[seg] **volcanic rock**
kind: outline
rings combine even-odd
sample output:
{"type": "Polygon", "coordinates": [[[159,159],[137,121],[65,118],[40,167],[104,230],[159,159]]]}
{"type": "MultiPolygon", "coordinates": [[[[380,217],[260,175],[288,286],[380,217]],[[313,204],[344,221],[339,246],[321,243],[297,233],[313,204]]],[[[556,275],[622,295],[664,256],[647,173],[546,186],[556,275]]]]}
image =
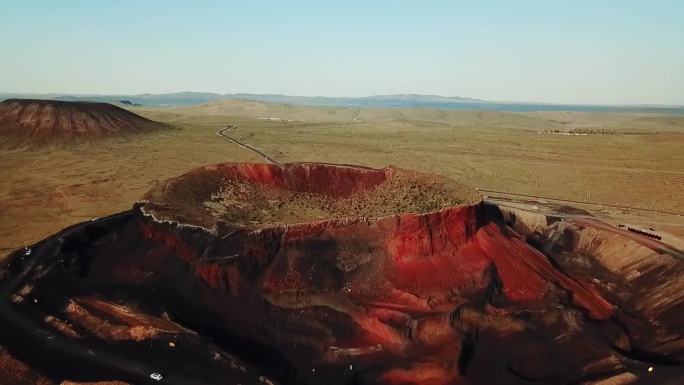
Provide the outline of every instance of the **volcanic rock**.
{"type": "MultiPolygon", "coordinates": [[[[620,230],[584,216],[532,214],[479,202],[470,190],[448,179],[395,168],[374,169],[342,165],[299,163],[291,164],[223,164],[195,169],[157,185],[127,212],[73,227],[15,255],[1,289],[13,302],[1,305],[0,314],[18,314],[31,321],[37,307],[59,319],[72,320],[80,333],[105,341],[96,348],[135,355],[141,363],[172,348],[165,374],[169,380],[194,374],[194,381],[301,384],[529,384],[670,383],[684,374],[684,343],[681,319],[684,303],[684,263],[679,251],[648,237],[620,230]],[[142,338],[121,337],[137,322],[152,329],[142,338]],[[226,359],[220,362],[205,358],[211,351],[226,359]],[[74,300],[84,304],[74,318],[74,300]],[[108,330],[93,330],[92,318],[108,330]]],[[[64,369],[41,361],[45,355],[19,357],[44,368],[45,373],[61,376],[64,369]]],[[[126,370],[104,366],[119,379],[135,383],[142,380],[126,370]]],[[[0,324],[0,341],[21,354],[21,348],[11,344],[24,329],[6,336],[0,324]]],[[[60,332],[49,324],[32,320],[53,333],[60,332]]],[[[68,350],[60,358],[65,361],[74,351],[68,350]]],[[[63,333],[64,344],[75,341],[63,333]]]]}
{"type": "Polygon", "coordinates": [[[25,142],[38,144],[47,143],[72,142],[81,139],[91,140],[103,137],[121,136],[166,128],[164,124],[153,121],[111,104],[105,103],[26,99],[8,99],[0,102],[0,135],[7,140],[21,140],[25,142]]]}

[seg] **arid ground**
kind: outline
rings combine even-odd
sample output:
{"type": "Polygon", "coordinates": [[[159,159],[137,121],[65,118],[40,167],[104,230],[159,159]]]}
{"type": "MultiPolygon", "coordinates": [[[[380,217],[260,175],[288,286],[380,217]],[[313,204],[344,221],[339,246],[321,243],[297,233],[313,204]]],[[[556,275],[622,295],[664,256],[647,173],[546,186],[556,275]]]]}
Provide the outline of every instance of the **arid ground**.
{"type": "MultiPolygon", "coordinates": [[[[518,113],[413,109],[368,109],[301,107],[245,101],[224,101],[191,107],[161,108],[133,108],[134,112],[154,120],[170,123],[180,129],[69,146],[33,147],[0,150],[0,253],[5,253],[43,238],[71,224],[130,208],[131,203],[157,182],[199,165],[231,161],[265,161],[257,155],[217,135],[217,129],[231,125],[238,127],[227,131],[230,135],[262,150],[281,162],[308,161],[355,164],[377,167],[390,165],[443,175],[472,187],[565,199],[644,208],[684,214],[684,151],[684,116],[674,116],[601,113],[518,113]],[[561,135],[564,131],[583,135],[561,135]]],[[[647,211],[630,211],[629,223],[638,221],[659,231],[684,235],[684,216],[647,211]]],[[[624,215],[626,210],[611,209],[611,215],[624,215]]]]}

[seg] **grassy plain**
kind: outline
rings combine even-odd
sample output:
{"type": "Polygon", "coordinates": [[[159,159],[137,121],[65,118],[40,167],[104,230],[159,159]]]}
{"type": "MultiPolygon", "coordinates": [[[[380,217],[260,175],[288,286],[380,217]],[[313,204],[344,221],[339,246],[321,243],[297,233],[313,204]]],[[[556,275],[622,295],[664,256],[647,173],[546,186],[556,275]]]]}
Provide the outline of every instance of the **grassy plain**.
{"type": "MultiPolygon", "coordinates": [[[[374,167],[391,165],[444,175],[474,187],[559,198],[650,208],[684,214],[684,117],[598,113],[518,113],[416,109],[374,109],[303,107],[244,101],[222,101],[199,106],[171,108],[134,108],[133,111],[149,118],[174,124],[179,130],[74,145],[6,150],[0,150],[0,254],[36,241],[68,225],[130,208],[133,202],[157,182],[202,164],[235,161],[263,161],[259,156],[217,135],[217,129],[231,124],[238,126],[231,135],[263,150],[281,162],[308,161],[359,164],[374,167]],[[577,128],[607,131],[615,134],[587,135],[565,135],[537,132],[544,131],[569,131],[577,128]]],[[[684,216],[642,214],[667,231],[684,234],[684,216]]]]}

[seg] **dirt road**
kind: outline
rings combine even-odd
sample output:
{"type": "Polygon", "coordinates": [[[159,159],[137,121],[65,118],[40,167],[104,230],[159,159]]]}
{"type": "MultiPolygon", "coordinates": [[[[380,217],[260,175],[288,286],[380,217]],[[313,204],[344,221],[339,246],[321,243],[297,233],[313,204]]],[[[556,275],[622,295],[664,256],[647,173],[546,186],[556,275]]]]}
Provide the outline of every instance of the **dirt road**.
{"type": "Polygon", "coordinates": [[[217,134],[227,139],[244,148],[254,152],[265,159],[271,163],[280,165],[280,163],[271,157],[260,150],[254,147],[235,138],[225,134],[226,130],[235,129],[238,127],[233,125],[230,125],[226,127],[217,131],[217,134]]]}

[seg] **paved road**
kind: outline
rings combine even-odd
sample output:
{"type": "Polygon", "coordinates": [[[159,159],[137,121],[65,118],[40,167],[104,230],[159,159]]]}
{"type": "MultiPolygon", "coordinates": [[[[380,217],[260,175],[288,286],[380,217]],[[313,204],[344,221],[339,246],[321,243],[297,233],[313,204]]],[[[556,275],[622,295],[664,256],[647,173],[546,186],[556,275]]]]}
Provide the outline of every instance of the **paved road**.
{"type": "Polygon", "coordinates": [[[217,134],[231,141],[240,146],[256,153],[265,159],[269,162],[275,164],[280,165],[280,163],[271,157],[260,150],[252,146],[224,133],[228,130],[237,128],[238,126],[230,125],[218,130],[217,134]]]}
{"type": "Polygon", "coordinates": [[[520,197],[528,199],[537,200],[556,202],[578,204],[599,207],[606,207],[630,210],[634,210],[659,213],[659,214],[663,214],[679,216],[684,216],[684,213],[638,207],[625,206],[596,202],[580,201],[545,197],[539,196],[514,193],[492,190],[482,189],[478,189],[478,191],[493,198],[500,197],[506,199],[512,197],[520,197]]]}

